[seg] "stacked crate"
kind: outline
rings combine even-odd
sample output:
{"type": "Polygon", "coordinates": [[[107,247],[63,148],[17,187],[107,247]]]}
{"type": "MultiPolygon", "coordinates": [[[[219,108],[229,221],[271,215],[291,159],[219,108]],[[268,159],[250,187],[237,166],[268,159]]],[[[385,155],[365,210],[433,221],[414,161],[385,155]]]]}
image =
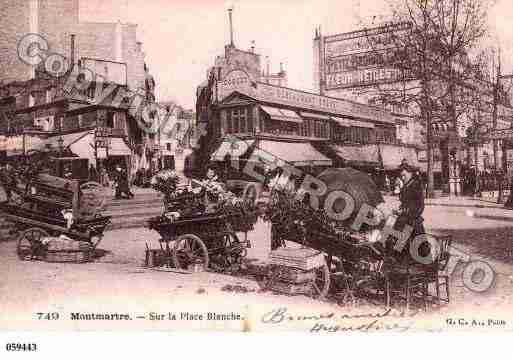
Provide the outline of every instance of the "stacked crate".
{"type": "Polygon", "coordinates": [[[270,252],[269,259],[271,267],[269,275],[270,279],[268,285],[268,289],[278,292],[291,295],[300,294],[307,294],[311,292],[312,288],[312,283],[316,277],[315,270],[325,264],[324,255],[318,251],[308,248],[280,248],[270,252]]]}

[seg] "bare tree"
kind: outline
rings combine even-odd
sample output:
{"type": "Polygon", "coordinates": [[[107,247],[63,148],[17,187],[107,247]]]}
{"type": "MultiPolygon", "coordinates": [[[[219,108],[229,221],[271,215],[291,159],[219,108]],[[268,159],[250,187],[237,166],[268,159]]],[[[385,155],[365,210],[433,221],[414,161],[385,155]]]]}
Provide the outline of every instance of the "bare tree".
{"type": "Polygon", "coordinates": [[[450,120],[450,135],[455,136],[458,126],[458,118],[465,113],[468,102],[461,95],[468,84],[481,76],[472,62],[473,53],[486,32],[487,12],[490,4],[490,0],[388,0],[390,9],[389,23],[384,26],[387,41],[383,41],[380,36],[375,36],[371,28],[366,27],[369,46],[376,55],[379,65],[398,70],[400,75],[395,78],[392,83],[380,84],[369,89],[383,104],[399,104],[419,116],[426,129],[428,195],[433,191],[433,150],[434,140],[432,122],[450,120]]]}

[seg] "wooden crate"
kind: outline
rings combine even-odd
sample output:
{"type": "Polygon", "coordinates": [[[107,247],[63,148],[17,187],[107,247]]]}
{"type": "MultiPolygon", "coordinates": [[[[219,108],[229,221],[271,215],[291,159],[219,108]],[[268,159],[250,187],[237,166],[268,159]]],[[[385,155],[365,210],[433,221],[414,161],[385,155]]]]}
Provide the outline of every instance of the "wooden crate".
{"type": "Polygon", "coordinates": [[[269,276],[275,280],[280,282],[296,284],[301,284],[311,282],[315,279],[316,275],[314,270],[305,271],[297,268],[282,266],[276,266],[270,271],[269,276]]]}
{"type": "Polygon", "coordinates": [[[309,248],[280,248],[269,253],[269,260],[270,264],[274,265],[292,267],[308,271],[323,266],[325,263],[324,255],[319,251],[309,248]]]}
{"type": "Polygon", "coordinates": [[[312,289],[311,283],[307,283],[297,284],[279,281],[270,282],[267,288],[275,292],[291,295],[305,294],[309,294],[312,289]]]}

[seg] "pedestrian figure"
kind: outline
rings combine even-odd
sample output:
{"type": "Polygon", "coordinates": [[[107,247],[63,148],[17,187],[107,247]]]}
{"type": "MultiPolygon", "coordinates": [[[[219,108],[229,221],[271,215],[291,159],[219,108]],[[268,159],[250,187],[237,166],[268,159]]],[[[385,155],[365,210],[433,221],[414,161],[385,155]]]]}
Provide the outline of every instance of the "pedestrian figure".
{"type": "MultiPolygon", "coordinates": [[[[423,222],[424,220],[422,216],[424,209],[424,187],[419,177],[415,175],[417,169],[407,164],[403,164],[399,168],[402,179],[404,183],[399,194],[400,206],[396,213],[398,216],[394,226],[394,230],[403,231],[407,225],[413,229],[407,245],[397,251],[397,248],[394,248],[395,243],[387,242],[387,249],[393,253],[394,257],[404,259],[409,255],[409,243],[417,236],[425,233],[423,222]]],[[[418,252],[421,257],[429,256],[429,244],[424,243],[426,246],[421,245],[418,252]]]]}
{"type": "Polygon", "coordinates": [[[4,189],[6,196],[6,202],[10,202],[12,198],[12,190],[16,187],[17,183],[15,174],[14,169],[11,164],[7,162],[1,174],[0,175],[0,180],[1,184],[4,189]]]}
{"type": "Polygon", "coordinates": [[[128,178],[126,171],[122,170],[121,166],[117,164],[114,175],[115,187],[115,199],[119,199],[123,198],[123,195],[126,195],[126,198],[133,198],[134,196],[129,187],[128,178]]]}
{"type": "Polygon", "coordinates": [[[92,163],[89,168],[89,181],[98,181],[98,174],[96,170],[96,169],[92,163]]]}
{"type": "Polygon", "coordinates": [[[399,195],[404,184],[403,181],[399,175],[398,177],[396,177],[394,184],[394,193],[395,195],[399,195]]]}
{"type": "Polygon", "coordinates": [[[513,209],[513,176],[511,176],[510,181],[509,191],[509,195],[504,205],[505,208],[509,209],[513,209]]]}

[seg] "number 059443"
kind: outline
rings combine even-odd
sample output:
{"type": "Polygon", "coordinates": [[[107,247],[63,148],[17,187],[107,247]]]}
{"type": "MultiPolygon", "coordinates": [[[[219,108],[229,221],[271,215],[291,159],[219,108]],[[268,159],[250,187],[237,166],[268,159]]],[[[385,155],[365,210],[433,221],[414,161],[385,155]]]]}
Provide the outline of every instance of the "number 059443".
{"type": "Polygon", "coordinates": [[[6,351],[21,351],[25,352],[30,351],[37,351],[37,344],[33,343],[7,343],[5,347],[6,351]]]}

